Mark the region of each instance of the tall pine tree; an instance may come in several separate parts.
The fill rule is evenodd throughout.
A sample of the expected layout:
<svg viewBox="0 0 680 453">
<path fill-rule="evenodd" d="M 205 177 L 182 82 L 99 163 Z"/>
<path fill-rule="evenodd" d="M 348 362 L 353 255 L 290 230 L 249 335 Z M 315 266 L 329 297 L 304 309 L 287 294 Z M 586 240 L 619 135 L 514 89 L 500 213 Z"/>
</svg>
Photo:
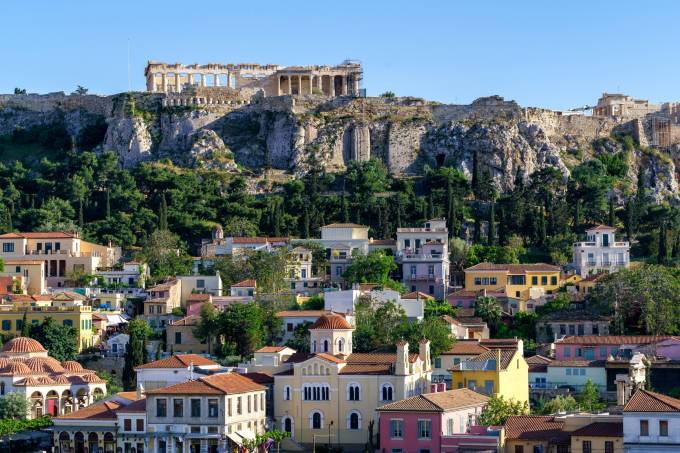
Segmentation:
<svg viewBox="0 0 680 453">
<path fill-rule="evenodd" d="M 488 246 L 492 246 L 496 244 L 496 233 L 495 210 L 495 201 L 491 201 L 489 209 L 489 215 L 488 238 Z"/>
<path fill-rule="evenodd" d="M 616 222 L 615 211 L 615 207 L 613 197 L 610 197 L 609 202 L 608 221 L 608 225 L 612 227 L 615 227 Z"/>
<path fill-rule="evenodd" d="M 666 222 L 664 218 L 660 223 L 659 230 L 658 246 L 657 259 L 657 263 L 662 265 L 668 263 L 668 250 L 667 229 Z"/>
</svg>

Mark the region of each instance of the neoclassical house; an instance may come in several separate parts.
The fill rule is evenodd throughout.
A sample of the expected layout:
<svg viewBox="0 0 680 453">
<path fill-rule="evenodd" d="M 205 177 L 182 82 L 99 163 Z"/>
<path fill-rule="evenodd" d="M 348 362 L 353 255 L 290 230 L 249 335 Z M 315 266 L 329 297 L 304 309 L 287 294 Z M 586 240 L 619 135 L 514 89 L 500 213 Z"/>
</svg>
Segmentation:
<svg viewBox="0 0 680 453">
<path fill-rule="evenodd" d="M 25 396 L 29 401 L 30 412 L 27 417 L 34 418 L 49 414 L 55 416 L 69 413 L 92 404 L 97 398 L 106 394 L 106 383 L 91 370 L 84 369 L 77 361 L 66 361 L 62 363 L 48 355 L 48 351 L 36 340 L 25 337 L 16 337 L 5 344 L 0 352 L 0 395 L 6 395 L 10 393 L 18 393 Z"/>
<path fill-rule="evenodd" d="M 305 444 L 327 441 L 329 436 L 331 443 L 345 445 L 363 445 L 368 441 L 369 425 L 375 423 L 373 434 L 377 434 L 378 415 L 376 408 L 390 402 L 428 392 L 431 379 L 432 366 L 430 360 L 429 341 L 421 340 L 418 353 L 409 353 L 409 344 L 403 341 L 396 344 L 397 353 L 353 353 L 352 334 L 354 329 L 343 316 L 333 313 L 321 316 L 310 328 L 310 354 L 294 353 L 281 367 L 281 371 L 274 375 L 274 421 L 296 441 Z"/>
</svg>

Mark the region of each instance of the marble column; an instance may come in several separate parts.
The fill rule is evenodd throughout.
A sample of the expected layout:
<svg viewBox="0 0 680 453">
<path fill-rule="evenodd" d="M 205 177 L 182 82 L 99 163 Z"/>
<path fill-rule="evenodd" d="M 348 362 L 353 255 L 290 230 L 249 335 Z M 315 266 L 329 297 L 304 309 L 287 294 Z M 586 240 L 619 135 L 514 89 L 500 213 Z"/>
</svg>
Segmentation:
<svg viewBox="0 0 680 453">
<path fill-rule="evenodd" d="M 332 97 L 336 96 L 335 95 L 335 76 L 331 75 L 330 77 L 329 75 L 329 95 Z"/>
<path fill-rule="evenodd" d="M 277 75 L 277 96 L 280 96 L 281 94 L 281 76 L 279 75 Z"/>
<path fill-rule="evenodd" d="M 206 76 L 205 74 L 201 74 L 201 78 L 200 85 L 201 87 L 205 87 L 206 85 Z"/>
<path fill-rule="evenodd" d="M 166 73 L 162 73 L 161 75 L 162 79 L 162 88 L 163 92 L 167 93 L 168 90 L 167 77 Z"/>
<path fill-rule="evenodd" d="M 219 86 L 219 74 L 215 73 L 217 74 L 214 74 L 214 86 L 217 87 Z"/>
<path fill-rule="evenodd" d="M 298 75 L 298 95 L 302 95 L 302 76 L 300 75 Z"/>
<path fill-rule="evenodd" d="M 193 73 L 188 73 L 187 75 L 188 79 L 188 83 L 190 86 L 193 85 L 194 82 Z"/>
<path fill-rule="evenodd" d="M 175 82 L 176 90 L 178 93 L 181 92 L 181 74 L 179 73 L 175 73 Z"/>
<path fill-rule="evenodd" d="M 346 76 L 341 76 L 341 94 L 343 95 L 347 95 L 347 81 Z"/>
</svg>

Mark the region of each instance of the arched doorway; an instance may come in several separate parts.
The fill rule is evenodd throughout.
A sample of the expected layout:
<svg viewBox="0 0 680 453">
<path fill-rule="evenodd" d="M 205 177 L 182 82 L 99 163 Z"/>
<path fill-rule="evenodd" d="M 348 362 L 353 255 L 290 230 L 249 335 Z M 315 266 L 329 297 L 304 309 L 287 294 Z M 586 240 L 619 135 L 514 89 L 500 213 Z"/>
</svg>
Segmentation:
<svg viewBox="0 0 680 453">
<path fill-rule="evenodd" d="M 41 393 L 36 391 L 32 394 L 30 398 L 31 404 L 31 413 L 33 418 L 38 418 L 43 416 L 44 414 L 43 397 Z"/>
<path fill-rule="evenodd" d="M 74 453 L 84 453 L 85 441 L 84 436 L 82 432 L 77 432 L 74 436 Z"/>
<path fill-rule="evenodd" d="M 112 433 L 108 432 L 104 434 L 104 453 L 112 453 L 114 452 L 116 443 L 115 444 L 115 439 Z"/>
<path fill-rule="evenodd" d="M 59 453 L 69 453 L 71 448 L 70 443 L 70 435 L 66 432 L 61 432 L 59 435 L 59 443 L 58 447 L 59 449 Z"/>
<path fill-rule="evenodd" d="M 46 413 L 52 416 L 56 416 L 59 415 L 59 394 L 53 390 L 48 392 L 46 396 Z"/>
<path fill-rule="evenodd" d="M 86 390 L 81 388 L 77 392 L 76 396 L 76 400 L 77 408 L 81 409 L 87 406 L 88 404 L 88 395 Z"/>
<path fill-rule="evenodd" d="M 97 433 L 93 432 L 90 432 L 88 436 L 88 445 L 89 453 L 100 453 L 99 450 L 98 437 Z"/>
<path fill-rule="evenodd" d="M 293 434 L 292 433 L 293 427 L 293 423 L 291 418 L 290 417 L 286 417 L 284 420 L 284 424 L 283 429 L 285 432 Z"/>
<path fill-rule="evenodd" d="M 71 391 L 67 389 L 62 393 L 61 400 L 61 414 L 67 414 L 73 412 L 73 397 Z"/>
</svg>

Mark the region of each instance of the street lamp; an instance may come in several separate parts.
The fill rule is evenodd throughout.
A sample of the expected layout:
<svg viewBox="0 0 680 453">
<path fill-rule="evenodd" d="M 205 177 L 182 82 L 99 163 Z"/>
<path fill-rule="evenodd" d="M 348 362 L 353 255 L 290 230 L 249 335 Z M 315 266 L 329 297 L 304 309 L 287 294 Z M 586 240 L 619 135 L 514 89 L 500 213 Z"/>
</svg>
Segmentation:
<svg viewBox="0 0 680 453">
<path fill-rule="evenodd" d="M 329 452 L 330 452 L 330 444 L 331 436 L 330 432 L 334 422 L 332 420 L 329 422 L 328 429 L 328 439 L 327 444 Z"/>
</svg>

